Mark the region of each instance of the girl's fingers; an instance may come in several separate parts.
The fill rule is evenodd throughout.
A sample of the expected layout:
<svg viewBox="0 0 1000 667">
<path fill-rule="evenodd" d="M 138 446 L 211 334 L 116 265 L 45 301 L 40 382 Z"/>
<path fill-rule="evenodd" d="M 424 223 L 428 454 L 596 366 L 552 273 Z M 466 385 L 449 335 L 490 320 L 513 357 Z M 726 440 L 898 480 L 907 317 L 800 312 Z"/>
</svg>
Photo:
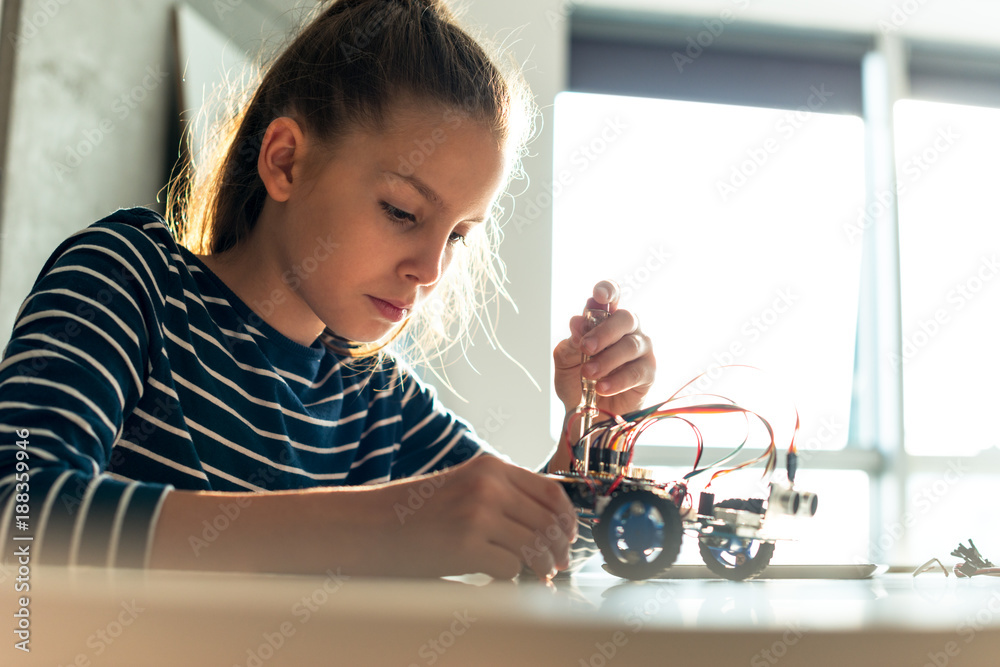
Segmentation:
<svg viewBox="0 0 1000 667">
<path fill-rule="evenodd" d="M 515 475 L 511 475 L 512 481 L 517 488 L 533 500 L 546 512 L 546 516 L 551 515 L 558 517 L 575 516 L 575 508 L 560 483 L 545 478 L 525 469 L 514 468 Z M 574 532 L 576 528 L 576 521 L 566 523 Z"/>
<path fill-rule="evenodd" d="M 564 528 L 557 516 L 544 511 L 540 507 L 527 508 L 522 503 L 507 509 L 506 516 L 518 529 L 516 536 L 519 541 L 515 543 L 515 551 L 530 568 L 538 570 L 539 564 L 534 562 L 542 552 L 548 556 L 541 561 L 548 573 L 553 566 L 563 569 L 569 567 L 571 537 Z"/>
<path fill-rule="evenodd" d="M 503 549 L 515 557 L 519 564 L 523 563 L 531 569 L 541 578 L 546 578 L 554 574 L 558 568 L 557 563 L 560 559 L 554 551 L 536 537 L 536 532 L 530 530 L 518 522 L 508 520 L 505 525 L 498 526 L 492 533 L 491 543 Z M 567 561 L 563 568 L 568 567 L 568 556 Z"/>
<path fill-rule="evenodd" d="M 484 544 L 473 556 L 474 561 L 481 564 L 480 571 L 496 579 L 503 580 L 513 579 L 522 571 L 522 561 L 519 555 L 502 545 L 492 542 Z"/>
<path fill-rule="evenodd" d="M 597 353 L 623 337 L 639 330 L 639 322 L 637 317 L 631 312 L 627 310 L 617 310 L 604 321 L 585 334 L 584 327 L 586 322 L 583 316 L 575 316 L 570 319 L 571 340 L 580 347 L 581 351 L 592 355 Z"/>
<path fill-rule="evenodd" d="M 642 334 L 628 334 L 598 354 L 592 357 L 584 364 L 582 369 L 583 377 L 590 379 L 602 379 L 629 363 L 641 360 L 649 356 L 648 363 L 652 366 L 652 345 L 650 340 Z"/>
<path fill-rule="evenodd" d="M 601 303 L 612 305 L 611 311 L 614 312 L 620 297 L 620 288 L 614 281 L 606 280 L 602 280 L 595 285 L 593 292 L 594 298 Z"/>
<path fill-rule="evenodd" d="M 468 511 L 461 512 L 467 525 L 460 531 L 468 541 L 465 545 L 475 553 L 490 557 L 489 566 L 506 574 L 509 563 L 503 559 L 495 561 L 496 553 L 485 548 L 489 544 L 528 566 L 543 578 L 569 566 L 569 545 L 576 537 L 576 511 L 561 484 L 530 471 L 492 457 L 479 457 L 454 468 L 451 475 L 462 483 L 448 489 L 459 496 Z M 454 497 L 434 499 L 451 506 Z M 496 571 L 488 571 L 490 575 L 497 576 Z"/>
<path fill-rule="evenodd" d="M 655 372 L 653 365 L 640 360 L 626 364 L 617 368 L 614 372 L 603 377 L 597 384 L 597 392 L 603 396 L 613 396 L 637 387 L 646 387 L 652 384 Z"/>
</svg>

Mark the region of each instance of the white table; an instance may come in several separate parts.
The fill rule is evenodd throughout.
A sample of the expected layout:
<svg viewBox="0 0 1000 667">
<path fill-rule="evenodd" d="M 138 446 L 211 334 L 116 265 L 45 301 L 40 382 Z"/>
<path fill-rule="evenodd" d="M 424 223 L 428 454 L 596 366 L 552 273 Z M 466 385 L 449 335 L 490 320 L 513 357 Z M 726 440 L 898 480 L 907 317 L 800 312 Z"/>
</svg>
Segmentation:
<svg viewBox="0 0 1000 667">
<path fill-rule="evenodd" d="M 633 584 L 602 574 L 580 575 L 552 591 L 536 583 L 486 583 L 481 580 L 399 580 L 164 572 L 120 572 L 38 567 L 31 572 L 31 654 L 14 650 L 8 590 L 3 593 L 4 643 L 0 665 L 207 665 L 255 667 L 278 665 L 420 666 L 429 665 L 577 666 L 632 665 L 842 667 L 846 665 L 959 667 L 1000 665 L 1000 578 L 957 579 L 939 574 L 884 575 L 868 580 L 778 580 L 735 583 L 718 580 L 665 580 Z"/>
</svg>

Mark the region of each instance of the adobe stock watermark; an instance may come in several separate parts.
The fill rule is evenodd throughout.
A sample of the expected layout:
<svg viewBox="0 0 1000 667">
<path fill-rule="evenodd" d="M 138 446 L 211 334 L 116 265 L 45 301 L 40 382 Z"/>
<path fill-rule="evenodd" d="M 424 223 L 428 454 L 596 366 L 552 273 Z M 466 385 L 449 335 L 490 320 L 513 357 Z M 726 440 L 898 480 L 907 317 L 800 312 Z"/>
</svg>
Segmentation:
<svg viewBox="0 0 1000 667">
<path fill-rule="evenodd" d="M 954 663 L 956 658 L 961 654 L 963 646 L 970 644 L 975 640 L 978 633 L 994 625 L 995 620 L 1000 612 L 1000 591 L 993 591 L 984 605 L 974 614 L 967 615 L 958 626 L 956 632 L 961 642 L 952 640 L 945 643 L 940 651 L 927 652 L 927 661 L 923 663 L 922 667 L 946 667 Z"/>
<path fill-rule="evenodd" d="M 686 46 L 683 51 L 674 51 L 671 57 L 679 73 L 683 73 L 685 67 L 692 64 L 703 55 L 706 49 L 711 48 L 723 34 L 727 26 L 736 20 L 737 15 L 733 10 L 725 9 L 719 13 L 718 18 L 704 19 L 701 24 L 705 28 L 693 36 L 689 35 L 686 40 Z M 732 0 L 732 4 L 740 11 L 746 10 L 750 5 L 750 0 Z"/>
<path fill-rule="evenodd" d="M 215 542 L 223 532 L 227 530 L 239 517 L 243 511 L 253 503 L 249 497 L 237 495 L 232 502 L 218 503 L 219 513 L 210 520 L 203 520 L 201 535 L 190 535 L 188 541 L 196 558 L 200 556 L 202 551 Z"/>
<path fill-rule="evenodd" d="M 82 130 L 79 141 L 65 147 L 65 155 L 64 162 L 55 162 L 53 166 L 56 177 L 63 183 L 66 176 L 79 167 L 89 155 L 103 143 L 107 137 L 114 133 L 120 123 L 126 120 L 133 110 L 139 107 L 142 103 L 169 75 L 158 66 L 149 65 L 145 71 L 145 75 L 140 82 L 114 100 L 110 107 L 114 117 L 105 117 L 95 127 Z"/>
<path fill-rule="evenodd" d="M 288 289 L 276 287 L 262 300 L 254 300 L 251 305 L 255 315 L 259 318 L 268 318 L 282 305 L 290 298 L 290 293 L 298 290 L 305 281 L 309 280 L 341 245 L 333 241 L 332 233 L 323 238 L 316 237 L 311 252 L 290 268 L 282 273 L 281 280 Z M 251 318 L 252 326 L 258 326 L 264 323 Z"/>
<path fill-rule="evenodd" d="M 467 632 L 477 620 L 467 609 L 460 612 L 456 611 L 452 615 L 454 619 L 450 624 L 435 637 L 430 639 L 418 648 L 417 655 L 423 660 L 422 664 L 433 665 Z M 419 663 L 410 663 L 409 667 L 419 667 Z"/>
<path fill-rule="evenodd" d="M 757 147 L 747 148 L 744 153 L 746 157 L 732 168 L 726 180 L 716 179 L 716 190 L 724 203 L 746 185 L 781 149 L 783 144 L 792 139 L 799 130 L 813 117 L 812 113 L 820 111 L 834 94 L 821 83 L 819 87 L 811 86 L 804 105 L 786 113 L 774 123 L 775 136 L 770 136 Z"/>
<path fill-rule="evenodd" d="M 214 0 L 213 4 L 217 17 L 221 20 L 225 15 L 234 11 L 244 4 L 246 0 Z"/>
<path fill-rule="evenodd" d="M 902 3 L 894 3 L 888 19 L 882 19 L 878 21 L 877 25 L 881 33 L 885 35 L 899 30 L 926 4 L 928 0 L 906 0 Z"/>
<path fill-rule="evenodd" d="M 401 525 L 423 508 L 426 503 L 447 481 L 447 476 L 440 474 L 428 475 L 421 483 L 409 484 L 407 499 L 403 503 L 397 502 L 393 504 L 393 509 Z"/>
<path fill-rule="evenodd" d="M 291 620 L 282 621 L 275 629 L 262 633 L 260 643 L 245 650 L 246 659 L 241 663 L 234 663 L 234 667 L 261 667 L 275 656 L 280 649 L 295 635 L 299 627 L 307 623 L 328 602 L 332 595 L 336 594 L 350 578 L 338 568 L 336 572 L 329 569 L 325 572 L 327 576 L 321 585 L 292 605 L 291 612 L 298 625 Z"/>
<path fill-rule="evenodd" d="M 436 152 L 439 147 L 447 142 L 449 137 L 449 131 L 455 131 L 467 122 L 475 108 L 473 100 L 454 106 L 450 106 L 441 114 L 441 123 L 446 127 L 436 126 L 424 137 L 412 141 L 412 148 L 405 153 L 397 155 L 398 163 L 396 170 L 398 174 L 404 177 L 413 176 L 417 169 L 421 166 Z"/>
<path fill-rule="evenodd" d="M 65 359 L 62 350 L 71 349 L 70 343 L 86 329 L 95 329 L 98 311 L 107 314 L 107 306 L 123 295 L 127 295 L 129 283 L 138 279 L 131 272 L 118 268 L 101 277 L 111 286 L 101 288 L 93 298 L 82 297 L 73 312 L 69 314 L 61 330 L 48 332 L 43 338 L 44 342 L 41 348 L 9 356 L 0 363 L 0 371 L 11 365 L 17 364 L 16 374 L 32 378 L 37 377 L 46 370 L 53 359 L 61 360 Z M 29 297 L 25 302 L 15 324 L 15 329 L 38 317 L 38 314 L 28 312 L 27 306 L 33 297 Z"/>
<path fill-rule="evenodd" d="M 120 605 L 121 609 L 115 617 L 89 635 L 86 640 L 86 645 L 90 652 L 80 652 L 67 664 L 76 667 L 90 667 L 93 659 L 100 656 L 133 625 L 145 608 L 138 606 L 136 599 L 129 601 L 122 601 Z"/>
<path fill-rule="evenodd" d="M 555 9 L 547 9 L 545 13 L 546 20 L 550 28 L 554 29 L 568 20 L 572 13 L 576 8 L 587 4 L 586 0 L 559 0 Z"/>
<path fill-rule="evenodd" d="M 493 435 L 499 432 L 509 421 L 511 416 L 505 413 L 502 406 L 488 408 L 487 416 L 476 430 L 477 434 L 484 437 L 487 435 Z"/>
<path fill-rule="evenodd" d="M 233 525 L 242 515 L 244 510 L 251 506 L 255 497 L 245 495 L 233 494 L 231 501 L 217 504 L 219 511 L 214 517 L 202 521 L 199 533 L 189 535 L 188 542 L 195 556 L 199 558 L 203 551 L 213 545 L 225 531 Z M 246 477 L 246 482 L 256 487 L 271 489 L 274 482 L 283 474 L 271 465 L 263 464 Z M 294 458 L 290 450 L 282 448 L 278 454 L 276 464 L 288 466 L 294 464 Z"/>
<path fill-rule="evenodd" d="M 872 562 L 882 562 L 887 556 L 889 551 L 906 535 L 907 531 L 915 526 L 921 518 L 929 514 L 935 506 L 949 494 L 953 488 L 961 482 L 968 473 L 967 462 L 962 459 L 951 459 L 940 477 L 922 487 L 911 496 L 912 509 L 907 508 L 898 520 L 884 527 L 875 543 L 871 545 L 868 559 L 859 557 L 855 560 L 858 565 Z"/>
<path fill-rule="evenodd" d="M 572 169 L 561 169 L 555 177 L 544 185 L 543 189 L 524 205 L 520 211 L 515 209 L 513 223 L 515 229 L 519 234 L 526 228 L 532 226 L 551 205 L 574 184 L 579 177 L 583 174 L 613 146 L 630 127 L 619 117 L 605 120 L 600 130 L 589 139 L 578 145 L 570 155 L 569 161 Z M 518 198 L 519 202 L 524 198 Z"/>
<path fill-rule="evenodd" d="M 769 646 L 756 653 L 750 660 L 750 667 L 772 667 L 788 654 L 791 649 L 799 643 L 803 636 L 800 624 L 792 622 L 787 626 L 787 628 L 780 639 L 776 640 Z"/>
<path fill-rule="evenodd" d="M 579 659 L 578 667 L 607 667 L 614 658 L 620 655 L 623 648 L 629 643 L 631 636 L 640 632 L 650 620 L 660 614 L 664 607 L 674 603 L 677 595 L 674 589 L 657 585 L 655 595 L 648 598 L 641 604 L 634 605 L 622 618 L 628 631 L 618 630 L 614 632 L 604 641 L 595 641 L 594 646 L 594 651 L 587 657 Z"/>
<path fill-rule="evenodd" d="M 13 43 L 15 50 L 19 50 L 51 22 L 64 6 L 68 5 L 73 0 L 41 0 L 31 5 L 34 10 L 30 13 L 24 12 L 21 17 L 18 33 L 8 33 L 7 37 Z"/>
<path fill-rule="evenodd" d="M 888 211 L 893 202 L 893 194 L 897 198 L 902 197 L 910 186 L 918 182 L 935 163 L 954 146 L 961 137 L 952 126 L 937 128 L 933 139 L 929 145 L 910 156 L 899 165 L 895 187 L 883 190 L 874 196 L 874 200 L 858 211 L 858 215 L 853 223 L 846 223 L 843 228 L 849 242 L 853 244 L 863 237 L 864 231 L 873 225 L 878 218 Z"/>
<path fill-rule="evenodd" d="M 422 509 L 435 493 L 447 483 L 448 476 L 439 472 L 426 475 L 418 483 L 415 479 L 408 487 L 406 499 L 402 502 L 394 502 L 393 509 L 401 525 Z M 475 429 L 476 434 L 481 436 L 496 434 L 509 422 L 511 416 L 500 406 L 490 408 L 480 427 Z M 442 464 L 445 470 L 472 459 L 478 450 L 476 446 L 467 443 L 454 447 Z"/>
<path fill-rule="evenodd" d="M 847 427 L 847 423 L 839 421 L 836 417 L 828 416 L 821 418 L 820 424 L 813 435 L 801 442 L 797 443 L 798 461 L 800 465 L 805 464 L 814 457 L 816 452 L 830 450 L 829 446 Z"/>
<path fill-rule="evenodd" d="M 847 428 L 847 424 L 835 416 L 827 416 L 821 418 L 820 423 L 811 436 L 803 440 L 796 440 L 797 459 L 800 470 L 808 465 L 809 461 L 815 457 L 816 452 L 832 450 L 830 446 Z M 754 484 L 756 489 L 766 497 L 770 490 L 770 479 L 755 476 Z"/>
<path fill-rule="evenodd" d="M 994 254 L 989 257 L 982 257 L 977 269 L 967 278 L 954 286 L 946 295 L 946 302 L 949 306 L 936 308 L 932 315 L 926 318 L 920 318 L 915 328 L 902 336 L 901 354 L 889 353 L 890 364 L 894 370 L 911 361 L 938 336 L 945 327 L 953 321 L 954 316 L 965 308 L 971 301 L 977 297 L 1000 272 L 1000 264 L 997 260 L 997 256 Z"/>
<path fill-rule="evenodd" d="M 771 303 L 756 314 L 746 319 L 739 329 L 742 337 L 732 341 L 728 347 L 721 352 L 712 353 L 713 363 L 708 365 L 707 369 L 689 386 L 694 393 L 704 393 L 717 380 L 722 376 L 724 367 L 737 363 L 761 337 L 775 327 L 785 314 L 789 313 L 799 298 L 790 288 L 778 289 Z"/>
<path fill-rule="evenodd" d="M 651 280 L 655 274 L 667 266 L 668 262 L 672 257 L 671 252 L 665 249 L 662 244 L 649 249 L 648 255 L 640 261 L 636 267 L 624 275 L 616 277 L 616 281 L 621 287 L 621 301 L 626 301 L 642 290 L 643 286 Z"/>
<path fill-rule="evenodd" d="M 477 99 L 467 98 L 459 102 L 451 104 L 440 115 L 440 124 L 436 125 L 426 136 L 411 141 L 412 148 L 408 147 L 404 153 L 397 154 L 398 163 L 395 172 L 404 177 L 411 177 L 449 138 L 449 133 L 456 131 L 478 114 L 480 104 Z M 362 30 L 359 44 L 366 46 L 377 33 L 376 29 L 381 23 L 376 26 L 369 26 Z"/>
<path fill-rule="evenodd" d="M 124 464 L 129 444 L 140 445 L 148 440 L 160 428 L 158 424 L 166 422 L 180 409 L 180 402 L 168 396 L 166 400 L 158 397 L 154 400 L 151 413 L 137 407 L 119 437 L 121 444 L 113 447 L 106 468 L 115 469 Z M 99 482 L 76 474 L 64 484 L 59 495 L 59 500 L 67 511 L 74 512 L 80 507 L 91 486 Z"/>
<path fill-rule="evenodd" d="M 544 531 L 540 530 L 534 531 L 534 541 L 530 544 L 526 544 L 521 547 L 521 559 L 526 566 L 531 567 L 535 559 L 550 553 L 552 545 L 562 540 L 571 526 L 575 525 L 579 519 L 576 514 L 571 515 L 562 513 L 555 517 L 557 522 L 549 525 Z"/>
</svg>

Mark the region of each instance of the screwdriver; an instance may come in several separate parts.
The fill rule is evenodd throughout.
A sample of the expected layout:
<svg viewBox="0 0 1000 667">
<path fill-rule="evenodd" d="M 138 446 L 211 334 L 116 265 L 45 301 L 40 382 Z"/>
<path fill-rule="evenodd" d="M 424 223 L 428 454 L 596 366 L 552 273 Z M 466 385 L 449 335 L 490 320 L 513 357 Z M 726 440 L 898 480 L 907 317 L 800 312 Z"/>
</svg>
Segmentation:
<svg viewBox="0 0 1000 667">
<path fill-rule="evenodd" d="M 581 372 L 582 388 L 582 401 L 580 406 L 581 416 L 581 438 L 590 430 L 594 418 L 597 414 L 597 403 L 596 380 L 585 378 Z M 583 313 L 585 320 L 583 335 L 588 333 L 610 316 L 610 304 L 602 304 L 593 298 L 589 298 Z M 581 474 L 585 475 L 589 474 L 590 443 L 588 437 L 584 442 Z M 589 361 L 590 356 L 584 351 L 581 357 L 581 367 Z"/>
</svg>

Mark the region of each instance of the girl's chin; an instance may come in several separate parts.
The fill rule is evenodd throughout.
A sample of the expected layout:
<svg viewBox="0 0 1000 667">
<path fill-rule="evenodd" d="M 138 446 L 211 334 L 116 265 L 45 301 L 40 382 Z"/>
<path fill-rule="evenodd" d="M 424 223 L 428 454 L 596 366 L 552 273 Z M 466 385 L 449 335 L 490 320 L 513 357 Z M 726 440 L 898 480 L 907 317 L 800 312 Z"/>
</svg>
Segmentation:
<svg viewBox="0 0 1000 667">
<path fill-rule="evenodd" d="M 343 333 L 337 332 L 338 335 L 354 343 L 367 345 L 385 342 L 391 337 L 398 327 L 383 324 L 374 326 L 360 328 L 354 331 L 348 331 Z"/>
</svg>

